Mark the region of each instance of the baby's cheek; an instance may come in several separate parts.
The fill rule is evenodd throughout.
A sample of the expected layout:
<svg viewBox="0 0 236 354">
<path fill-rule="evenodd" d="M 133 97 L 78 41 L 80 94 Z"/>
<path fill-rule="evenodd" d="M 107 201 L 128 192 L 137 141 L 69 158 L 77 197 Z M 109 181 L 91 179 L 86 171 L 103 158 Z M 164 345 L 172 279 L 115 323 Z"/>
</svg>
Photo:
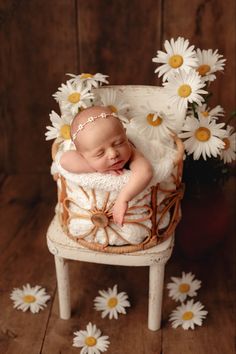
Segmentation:
<svg viewBox="0 0 236 354">
<path fill-rule="evenodd" d="M 106 169 L 106 167 L 103 160 L 101 159 L 93 161 L 93 165 L 92 167 L 99 172 L 104 172 Z"/>
</svg>

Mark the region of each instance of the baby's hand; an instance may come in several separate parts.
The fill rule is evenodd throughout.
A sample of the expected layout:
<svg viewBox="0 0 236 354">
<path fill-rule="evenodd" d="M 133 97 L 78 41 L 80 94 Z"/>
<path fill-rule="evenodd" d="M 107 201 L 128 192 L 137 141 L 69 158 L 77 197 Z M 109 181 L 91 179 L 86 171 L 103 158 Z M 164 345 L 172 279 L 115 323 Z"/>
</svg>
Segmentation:
<svg viewBox="0 0 236 354">
<path fill-rule="evenodd" d="M 118 225 L 123 226 L 123 222 L 124 216 L 128 208 L 128 202 L 126 201 L 117 199 L 114 205 L 112 210 L 113 212 L 113 218 L 114 222 Z"/>
</svg>

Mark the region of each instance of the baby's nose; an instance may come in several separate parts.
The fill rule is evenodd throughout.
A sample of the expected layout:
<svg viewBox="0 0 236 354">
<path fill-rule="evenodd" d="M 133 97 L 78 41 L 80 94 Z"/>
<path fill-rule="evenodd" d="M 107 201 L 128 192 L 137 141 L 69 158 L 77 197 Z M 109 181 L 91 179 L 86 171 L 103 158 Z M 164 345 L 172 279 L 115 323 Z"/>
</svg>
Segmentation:
<svg viewBox="0 0 236 354">
<path fill-rule="evenodd" d="M 110 148 L 109 151 L 109 157 L 112 159 L 116 158 L 118 155 L 118 151 L 116 149 L 112 148 Z"/>
</svg>

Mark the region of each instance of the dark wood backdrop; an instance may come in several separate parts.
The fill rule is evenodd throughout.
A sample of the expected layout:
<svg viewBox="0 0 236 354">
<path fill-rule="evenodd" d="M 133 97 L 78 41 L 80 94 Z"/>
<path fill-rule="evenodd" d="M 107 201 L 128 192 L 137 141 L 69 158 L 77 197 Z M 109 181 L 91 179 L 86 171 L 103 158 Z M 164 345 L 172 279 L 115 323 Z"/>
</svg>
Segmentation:
<svg viewBox="0 0 236 354">
<path fill-rule="evenodd" d="M 215 95 L 211 104 L 222 104 L 228 115 L 235 107 L 235 0 L 207 0 L 73 0 L 0 0 L 0 49 L 1 53 L 0 70 L 0 164 L 2 173 L 46 173 L 50 168 L 50 143 L 44 140 L 45 127 L 49 122 L 49 114 L 52 109 L 58 110 L 57 104 L 51 96 L 65 79 L 65 73 L 98 72 L 110 75 L 110 84 L 144 84 L 157 85 L 158 81 L 154 71 L 156 66 L 151 60 L 158 49 L 162 49 L 163 41 L 172 37 L 182 36 L 189 39 L 191 43 L 203 49 L 218 49 L 227 59 L 226 71 L 211 85 Z"/>
</svg>

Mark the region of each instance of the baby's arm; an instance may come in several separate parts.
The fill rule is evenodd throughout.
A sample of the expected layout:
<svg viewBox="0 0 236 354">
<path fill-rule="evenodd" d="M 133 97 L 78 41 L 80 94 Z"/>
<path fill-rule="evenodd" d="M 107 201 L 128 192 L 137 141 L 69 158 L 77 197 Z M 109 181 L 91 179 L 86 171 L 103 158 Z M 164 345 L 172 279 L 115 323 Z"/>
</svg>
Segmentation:
<svg viewBox="0 0 236 354">
<path fill-rule="evenodd" d="M 124 215 L 128 207 L 128 202 L 145 189 L 151 180 L 153 175 L 152 167 L 150 163 L 141 153 L 134 149 L 132 158 L 130 163 L 131 175 L 129 180 L 127 184 L 120 192 L 114 205 L 113 210 L 113 218 L 115 223 L 122 225 L 123 221 Z"/>
<path fill-rule="evenodd" d="M 63 168 L 72 173 L 85 173 L 96 172 L 94 169 L 89 166 L 87 162 L 78 152 L 73 150 L 74 151 L 68 151 L 64 152 L 62 156 L 61 155 L 60 163 Z"/>
</svg>

